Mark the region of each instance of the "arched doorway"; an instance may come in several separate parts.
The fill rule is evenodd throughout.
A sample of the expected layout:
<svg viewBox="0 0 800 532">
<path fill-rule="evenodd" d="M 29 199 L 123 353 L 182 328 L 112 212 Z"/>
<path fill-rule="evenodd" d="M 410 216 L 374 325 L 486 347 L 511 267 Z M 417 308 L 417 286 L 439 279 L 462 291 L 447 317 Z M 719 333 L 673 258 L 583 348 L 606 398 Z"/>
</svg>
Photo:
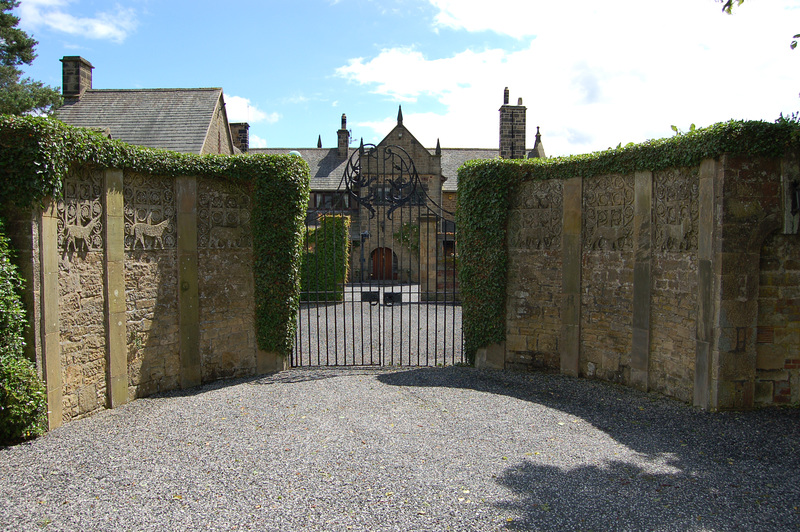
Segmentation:
<svg viewBox="0 0 800 532">
<path fill-rule="evenodd" d="M 395 266 L 396 257 L 391 248 L 385 247 L 378 247 L 371 253 L 372 273 L 372 280 L 395 280 Z"/>
</svg>

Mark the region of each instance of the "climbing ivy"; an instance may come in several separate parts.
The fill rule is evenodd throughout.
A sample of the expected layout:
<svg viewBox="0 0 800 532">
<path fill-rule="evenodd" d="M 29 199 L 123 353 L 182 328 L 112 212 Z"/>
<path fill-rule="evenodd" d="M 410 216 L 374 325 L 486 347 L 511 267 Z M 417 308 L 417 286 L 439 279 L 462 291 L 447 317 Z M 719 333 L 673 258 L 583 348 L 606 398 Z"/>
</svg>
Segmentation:
<svg viewBox="0 0 800 532">
<path fill-rule="evenodd" d="M 291 351 L 294 335 L 294 318 L 299 296 L 299 270 L 303 223 L 309 195 L 309 167 L 301 158 L 290 155 L 194 155 L 140 147 L 105 138 L 101 133 L 86 129 L 70 127 L 54 119 L 34 117 L 0 116 L 0 205 L 14 204 L 23 208 L 40 204 L 48 197 L 59 197 L 63 181 L 70 169 L 76 166 L 123 169 L 163 176 L 198 176 L 252 183 L 254 196 L 253 233 L 257 339 L 259 348 L 285 355 Z"/>
<path fill-rule="evenodd" d="M 399 230 L 393 234 L 395 240 L 418 256 L 419 255 L 420 243 L 419 224 L 409 222 L 405 222 L 401 226 Z"/>
<path fill-rule="evenodd" d="M 612 174 L 627 174 L 640 170 L 658 171 L 668 168 L 698 166 L 703 159 L 716 158 L 724 154 L 754 157 L 780 157 L 788 150 L 800 150 L 800 121 L 796 115 L 781 117 L 774 123 L 758 121 L 728 121 L 675 136 L 588 154 L 547 159 L 470 161 L 460 168 L 458 174 L 458 206 L 456 217 L 459 233 L 460 264 L 459 279 L 462 299 L 464 340 L 467 359 L 473 363 L 476 349 L 505 340 L 505 316 L 508 261 L 506 250 L 506 232 L 509 198 L 523 181 L 580 177 L 584 178 Z"/>
<path fill-rule="evenodd" d="M 318 227 L 307 230 L 304 240 L 301 273 L 301 300 L 314 301 L 342 301 L 344 296 L 344 284 L 347 277 L 350 253 L 349 244 L 349 237 L 350 217 L 330 214 L 319 216 Z"/>
<path fill-rule="evenodd" d="M 506 301 L 505 293 L 507 276 L 506 225 L 511 184 L 519 180 L 522 173 L 521 165 L 498 159 L 478 161 L 470 161 L 459 169 L 458 180 L 458 206 L 455 217 L 458 230 L 458 244 L 460 257 L 458 275 L 462 305 L 462 322 L 465 354 L 469 363 L 473 365 L 476 349 L 503 341 L 505 337 L 505 322 L 504 318 Z"/>
</svg>

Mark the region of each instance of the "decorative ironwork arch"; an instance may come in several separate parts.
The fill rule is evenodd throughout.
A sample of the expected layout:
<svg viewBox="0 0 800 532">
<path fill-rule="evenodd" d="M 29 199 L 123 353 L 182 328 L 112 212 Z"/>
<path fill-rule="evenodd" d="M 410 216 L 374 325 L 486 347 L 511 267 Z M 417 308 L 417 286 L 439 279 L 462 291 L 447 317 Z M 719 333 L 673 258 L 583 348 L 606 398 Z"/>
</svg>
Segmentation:
<svg viewBox="0 0 800 532">
<path fill-rule="evenodd" d="M 371 219 L 377 215 L 376 205 L 386 206 L 385 217 L 390 220 L 396 210 L 415 201 L 427 206 L 433 205 L 440 212 L 451 214 L 443 209 L 428 194 L 423 186 L 413 160 L 405 149 L 397 145 L 379 146 L 364 143 L 350 156 L 339 189 L 343 187 L 352 200 L 367 210 Z"/>
</svg>

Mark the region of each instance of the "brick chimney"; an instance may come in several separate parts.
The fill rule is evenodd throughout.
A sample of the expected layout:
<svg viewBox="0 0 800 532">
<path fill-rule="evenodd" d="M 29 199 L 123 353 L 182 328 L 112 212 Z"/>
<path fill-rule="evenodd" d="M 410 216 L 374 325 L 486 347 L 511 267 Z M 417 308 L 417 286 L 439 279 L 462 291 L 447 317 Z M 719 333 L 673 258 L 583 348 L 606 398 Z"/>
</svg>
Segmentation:
<svg viewBox="0 0 800 532">
<path fill-rule="evenodd" d="M 519 97 L 517 106 L 509 105 L 509 91 L 507 86 L 504 91 L 504 103 L 500 109 L 500 128 L 499 149 L 501 158 L 508 159 L 524 159 L 526 156 L 526 108 L 522 104 L 522 98 Z"/>
<path fill-rule="evenodd" d="M 342 113 L 341 125 L 341 129 L 337 131 L 338 141 L 338 148 L 337 153 L 339 157 L 347 157 L 349 149 L 349 132 L 346 127 L 346 115 Z"/>
<path fill-rule="evenodd" d="M 85 59 L 79 56 L 65 56 L 60 60 L 62 63 L 62 91 L 65 102 L 78 101 L 85 91 L 92 89 L 92 71 L 94 67 Z"/>
<path fill-rule="evenodd" d="M 249 150 L 249 123 L 230 123 L 229 126 L 233 143 L 242 153 L 247 153 Z"/>
</svg>

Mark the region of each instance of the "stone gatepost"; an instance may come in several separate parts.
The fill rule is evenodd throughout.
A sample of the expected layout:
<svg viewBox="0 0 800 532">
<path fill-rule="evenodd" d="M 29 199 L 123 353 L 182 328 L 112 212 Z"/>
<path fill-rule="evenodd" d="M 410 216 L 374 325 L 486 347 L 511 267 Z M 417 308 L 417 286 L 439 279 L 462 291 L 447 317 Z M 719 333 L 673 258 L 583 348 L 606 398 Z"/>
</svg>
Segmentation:
<svg viewBox="0 0 800 532">
<path fill-rule="evenodd" d="M 59 291 L 58 222 L 56 202 L 51 199 L 47 201 L 40 214 L 39 225 L 40 229 L 39 250 L 41 265 L 41 282 L 40 286 L 41 316 L 42 323 L 41 332 L 43 375 L 47 391 L 48 417 L 48 428 L 51 430 L 62 425 L 63 400 L 62 369 L 60 347 Z"/>
<path fill-rule="evenodd" d="M 421 296 L 423 300 L 435 300 L 438 296 L 437 260 L 438 256 L 438 225 L 439 217 L 432 214 L 424 214 L 419 216 L 420 232 L 420 244 L 419 248 L 420 256 L 420 272 L 419 279 Z"/>
</svg>

